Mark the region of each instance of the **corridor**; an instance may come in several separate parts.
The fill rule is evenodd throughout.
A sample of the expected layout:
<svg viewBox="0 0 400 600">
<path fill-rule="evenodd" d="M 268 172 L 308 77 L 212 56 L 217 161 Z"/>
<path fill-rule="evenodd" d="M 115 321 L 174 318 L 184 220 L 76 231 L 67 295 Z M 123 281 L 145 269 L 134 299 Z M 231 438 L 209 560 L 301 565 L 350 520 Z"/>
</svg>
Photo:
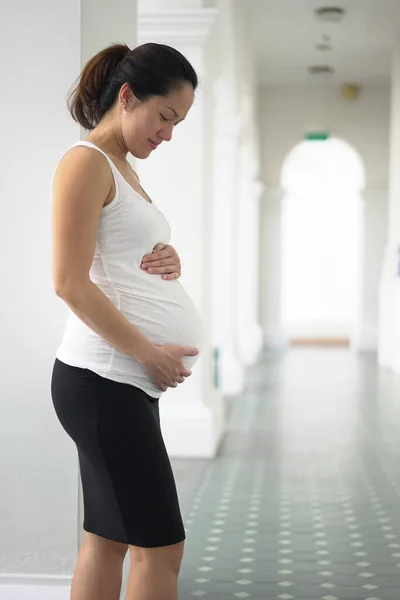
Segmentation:
<svg viewBox="0 0 400 600">
<path fill-rule="evenodd" d="M 206 467 L 187 514 L 186 523 L 188 536 L 180 584 L 180 599 L 206 598 L 224 600 L 230 598 L 328 600 L 400 600 L 400 446 L 398 438 L 400 427 L 400 377 L 392 373 L 378 370 L 373 355 L 355 355 L 340 349 L 295 349 L 281 356 L 266 355 L 250 374 L 245 393 L 232 402 L 227 434 L 218 457 Z"/>
</svg>

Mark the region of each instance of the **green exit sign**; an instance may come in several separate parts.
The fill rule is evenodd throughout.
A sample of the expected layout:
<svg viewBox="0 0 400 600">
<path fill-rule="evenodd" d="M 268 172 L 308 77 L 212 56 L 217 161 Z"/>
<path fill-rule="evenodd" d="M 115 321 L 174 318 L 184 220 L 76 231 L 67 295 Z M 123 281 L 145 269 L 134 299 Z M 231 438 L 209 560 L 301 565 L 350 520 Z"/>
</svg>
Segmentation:
<svg viewBox="0 0 400 600">
<path fill-rule="evenodd" d="M 309 132 L 305 134 L 305 139 L 311 141 L 324 141 L 328 140 L 330 136 L 328 132 Z"/>
</svg>

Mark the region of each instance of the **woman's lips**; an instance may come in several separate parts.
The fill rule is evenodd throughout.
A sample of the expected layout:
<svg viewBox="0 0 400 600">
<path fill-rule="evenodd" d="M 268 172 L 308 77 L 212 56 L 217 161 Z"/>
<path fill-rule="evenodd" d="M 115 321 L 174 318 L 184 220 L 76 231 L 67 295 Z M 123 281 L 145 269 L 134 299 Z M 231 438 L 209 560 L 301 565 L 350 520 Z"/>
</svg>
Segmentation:
<svg viewBox="0 0 400 600">
<path fill-rule="evenodd" d="M 158 146 L 159 145 L 153 142 L 154 141 L 149 140 L 149 142 L 153 150 L 155 150 Z"/>
</svg>

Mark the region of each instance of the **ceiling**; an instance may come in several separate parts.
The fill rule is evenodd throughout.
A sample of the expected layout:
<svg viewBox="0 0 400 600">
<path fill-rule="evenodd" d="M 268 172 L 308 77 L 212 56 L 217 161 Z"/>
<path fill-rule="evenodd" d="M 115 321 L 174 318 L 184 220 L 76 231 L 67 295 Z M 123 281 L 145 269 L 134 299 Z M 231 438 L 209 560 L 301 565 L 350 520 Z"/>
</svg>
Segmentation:
<svg viewBox="0 0 400 600">
<path fill-rule="evenodd" d="M 369 83 L 381 83 L 390 81 L 391 57 L 392 49 L 396 34 L 400 34 L 400 0 L 304 0 L 246 0 L 246 6 L 249 12 L 257 63 L 258 81 L 265 84 L 306 83 L 315 79 L 307 70 L 309 66 L 322 64 L 331 65 L 336 72 L 326 80 L 331 82 L 364 84 Z M 338 23 L 322 23 L 315 17 L 314 10 L 326 6 L 337 6 L 347 11 L 344 19 Z M 332 51 L 320 51 L 316 47 L 322 40 L 324 35 L 330 36 Z"/>
</svg>

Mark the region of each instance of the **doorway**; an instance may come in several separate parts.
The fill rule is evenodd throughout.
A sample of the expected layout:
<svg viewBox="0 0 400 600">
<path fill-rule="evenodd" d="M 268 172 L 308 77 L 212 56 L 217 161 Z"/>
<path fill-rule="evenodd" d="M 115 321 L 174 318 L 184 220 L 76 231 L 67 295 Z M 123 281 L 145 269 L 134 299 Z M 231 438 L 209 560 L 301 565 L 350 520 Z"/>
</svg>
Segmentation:
<svg viewBox="0 0 400 600">
<path fill-rule="evenodd" d="M 349 144 L 335 137 L 322 141 L 302 141 L 290 152 L 283 165 L 281 182 L 284 192 L 282 212 L 282 296 L 281 316 L 286 338 L 291 345 L 350 345 L 355 334 L 361 306 L 362 246 L 363 202 L 362 193 L 365 187 L 365 171 L 360 156 Z"/>
</svg>

